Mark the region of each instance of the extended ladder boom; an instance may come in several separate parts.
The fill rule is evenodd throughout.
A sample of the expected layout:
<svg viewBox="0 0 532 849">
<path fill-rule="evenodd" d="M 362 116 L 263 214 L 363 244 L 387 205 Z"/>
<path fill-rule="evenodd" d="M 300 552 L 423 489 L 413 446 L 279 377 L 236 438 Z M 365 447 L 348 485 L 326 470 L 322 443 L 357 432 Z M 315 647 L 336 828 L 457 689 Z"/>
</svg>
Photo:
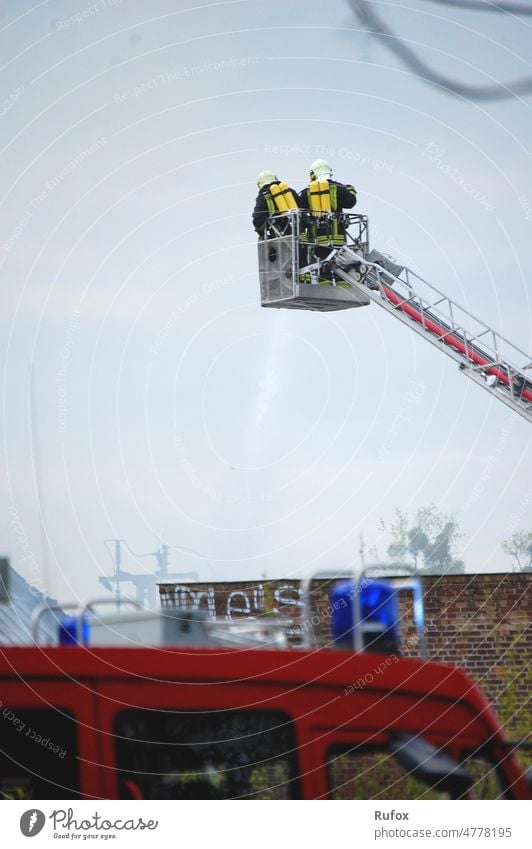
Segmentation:
<svg viewBox="0 0 532 849">
<path fill-rule="evenodd" d="M 330 253 L 323 254 L 324 244 L 311 241 L 313 230 L 309 211 L 290 210 L 290 212 L 270 216 L 266 238 L 258 243 L 261 301 L 262 307 L 328 311 L 365 306 L 374 301 L 456 361 L 462 371 L 479 385 L 532 423 L 532 362 L 528 355 L 407 267 L 398 264 L 377 250 L 370 250 L 368 220 L 366 215 L 328 213 L 327 222 L 331 224 L 340 217 L 344 226 L 349 225 L 348 235 L 349 243 L 339 249 L 329 245 Z"/>
<path fill-rule="evenodd" d="M 532 423 L 532 383 L 525 372 L 532 367 L 528 355 L 408 268 L 398 265 L 375 249 L 365 255 L 345 246 L 337 252 L 331 264 L 336 275 L 402 321 L 457 362 L 461 371 L 475 382 Z"/>
</svg>

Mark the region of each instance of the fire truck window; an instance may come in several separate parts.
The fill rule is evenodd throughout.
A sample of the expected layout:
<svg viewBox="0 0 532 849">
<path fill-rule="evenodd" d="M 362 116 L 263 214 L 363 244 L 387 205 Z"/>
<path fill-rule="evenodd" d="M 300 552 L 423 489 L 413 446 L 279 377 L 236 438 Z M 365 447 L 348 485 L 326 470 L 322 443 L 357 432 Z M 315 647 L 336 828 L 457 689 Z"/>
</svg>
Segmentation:
<svg viewBox="0 0 532 849">
<path fill-rule="evenodd" d="M 120 792 L 123 798 L 131 798 L 131 787 L 145 799 L 226 799 L 243 798 L 266 799 L 289 799 L 298 797 L 297 764 L 294 728 L 289 717 L 279 712 L 251 711 L 217 711 L 185 712 L 158 710 L 130 710 L 117 714 L 114 725 Z"/>
<path fill-rule="evenodd" d="M 77 756 L 76 724 L 73 715 L 61 708 L 45 709 L 31 709 L 14 706 L 2 705 L 0 712 L 0 799 L 66 799 L 79 797 L 79 774 Z"/>
<path fill-rule="evenodd" d="M 386 800 L 406 800 L 421 799 L 425 800 L 448 799 L 448 794 L 431 789 L 404 771 L 392 755 L 384 751 L 357 747 L 334 746 L 330 748 L 327 754 L 327 765 L 329 796 L 333 799 Z"/>
</svg>

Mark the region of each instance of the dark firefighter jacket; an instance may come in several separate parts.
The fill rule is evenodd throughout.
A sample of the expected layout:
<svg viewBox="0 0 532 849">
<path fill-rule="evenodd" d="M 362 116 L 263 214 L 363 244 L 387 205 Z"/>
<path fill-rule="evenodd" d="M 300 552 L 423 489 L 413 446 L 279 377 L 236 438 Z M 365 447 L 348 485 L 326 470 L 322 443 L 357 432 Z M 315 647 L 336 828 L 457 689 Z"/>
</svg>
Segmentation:
<svg viewBox="0 0 532 849">
<path fill-rule="evenodd" d="M 309 230 L 308 237 L 313 241 L 327 243 L 339 246 L 345 243 L 346 228 L 343 222 L 336 220 L 332 222 L 322 223 L 317 219 Z M 331 211 L 339 213 L 346 209 L 354 208 L 357 199 L 354 187 L 349 184 L 343 184 L 333 180 L 328 180 Z M 300 207 L 307 210 L 311 210 L 310 194 L 310 186 L 301 191 L 297 197 Z"/>
<path fill-rule="evenodd" d="M 252 217 L 253 227 L 259 235 L 263 235 L 267 220 L 270 214 L 278 212 L 275 202 L 270 191 L 270 185 L 279 185 L 282 181 L 275 181 L 275 183 L 271 183 L 263 187 L 259 192 L 257 196 Z M 298 201 L 298 194 L 295 190 L 290 188 L 295 200 Z"/>
</svg>

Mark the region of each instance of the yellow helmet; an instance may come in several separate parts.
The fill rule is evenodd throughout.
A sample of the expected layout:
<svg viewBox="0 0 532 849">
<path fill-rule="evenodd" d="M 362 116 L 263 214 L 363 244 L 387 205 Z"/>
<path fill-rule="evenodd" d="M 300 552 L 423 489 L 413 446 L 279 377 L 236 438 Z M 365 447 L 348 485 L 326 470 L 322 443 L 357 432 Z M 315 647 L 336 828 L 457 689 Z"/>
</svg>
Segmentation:
<svg viewBox="0 0 532 849">
<path fill-rule="evenodd" d="M 327 179 L 332 177 L 332 169 L 328 162 L 321 158 L 316 160 L 311 164 L 310 169 L 310 176 L 311 180 L 320 179 Z"/>
<path fill-rule="evenodd" d="M 258 176 L 257 184 L 259 189 L 261 189 L 265 186 L 269 184 L 278 180 L 277 176 L 271 171 L 267 170 L 262 170 Z"/>
</svg>

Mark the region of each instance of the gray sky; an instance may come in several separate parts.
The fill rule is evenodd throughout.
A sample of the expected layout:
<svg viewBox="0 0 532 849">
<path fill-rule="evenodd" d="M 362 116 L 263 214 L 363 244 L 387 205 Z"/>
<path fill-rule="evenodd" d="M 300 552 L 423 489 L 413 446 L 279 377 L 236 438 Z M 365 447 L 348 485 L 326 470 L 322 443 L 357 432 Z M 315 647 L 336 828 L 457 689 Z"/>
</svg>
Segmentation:
<svg viewBox="0 0 532 849">
<path fill-rule="evenodd" d="M 0 209 L 2 428 L 1 548 L 24 574 L 60 598 L 85 597 L 97 590 L 97 576 L 111 570 L 103 538 L 124 537 L 135 551 L 153 551 L 162 539 L 200 553 L 173 557 L 173 568 L 195 569 L 207 579 L 297 576 L 300 570 L 354 562 L 360 534 L 383 555 L 388 541 L 377 530 L 397 505 L 410 512 L 429 503 L 456 513 L 464 533 L 459 554 L 472 570 L 502 570 L 511 565 L 499 542 L 516 530 L 531 527 L 530 425 L 460 375 L 455 364 L 375 306 L 345 313 L 315 314 L 260 309 L 255 236 L 250 224 L 258 171 L 269 167 L 300 189 L 317 154 L 330 159 L 337 178 L 356 184 L 360 210 L 369 214 L 373 245 L 405 262 L 525 350 L 531 350 L 532 191 L 531 178 L 532 96 L 493 103 L 473 103 L 438 92 L 405 70 L 386 48 L 364 32 L 344 0 L 209 3 L 46 0 L 40 3 L 0 2 L 2 183 Z M 422 0 L 376 3 L 379 13 L 440 72 L 476 84 L 530 75 L 531 19 L 460 11 Z M 38 495 L 29 410 L 32 369 L 49 558 L 48 575 L 43 574 Z M 130 559 L 123 566 L 138 570 L 149 562 Z"/>
</svg>

